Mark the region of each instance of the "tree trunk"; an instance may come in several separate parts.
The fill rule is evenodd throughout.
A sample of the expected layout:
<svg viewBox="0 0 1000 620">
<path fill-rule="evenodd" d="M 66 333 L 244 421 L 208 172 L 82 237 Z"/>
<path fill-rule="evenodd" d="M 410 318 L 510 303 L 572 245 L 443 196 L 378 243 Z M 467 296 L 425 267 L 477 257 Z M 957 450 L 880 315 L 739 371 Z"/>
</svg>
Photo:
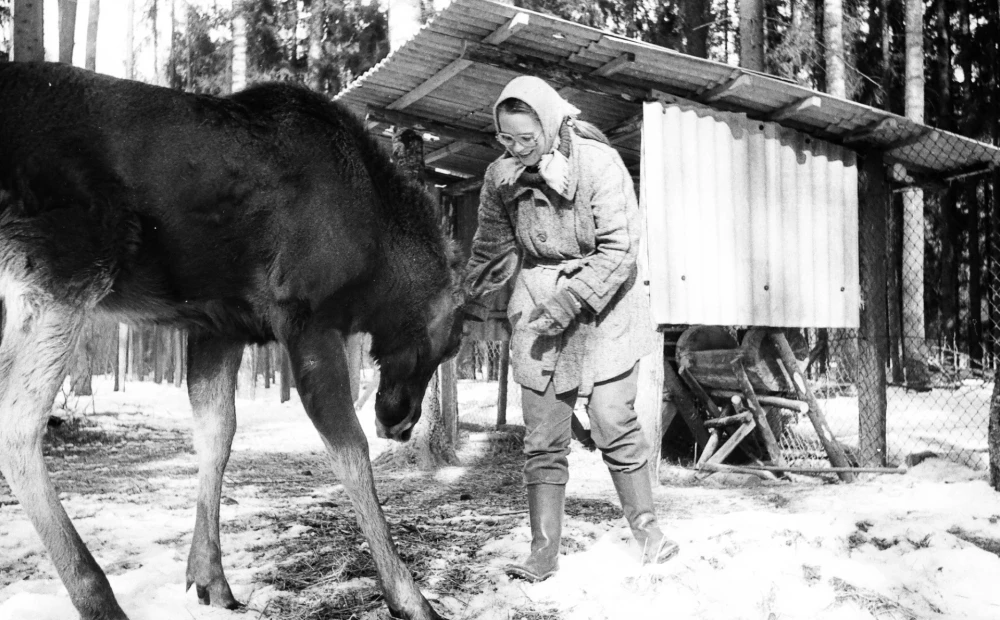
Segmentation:
<svg viewBox="0 0 1000 620">
<path fill-rule="evenodd" d="M 291 384 L 292 382 L 290 364 L 286 348 L 281 344 L 279 353 L 280 357 L 280 403 L 288 402 L 290 399 Z"/>
<path fill-rule="evenodd" d="M 325 20 L 326 0 L 311 0 L 311 13 L 308 58 L 308 83 L 311 88 L 319 92 L 323 92 L 323 86 L 321 78 L 321 63 L 323 56 L 323 43 L 326 31 Z"/>
<path fill-rule="evenodd" d="M 648 448 L 648 470 L 654 488 L 659 485 L 659 472 L 661 448 L 664 430 L 661 423 L 664 388 L 664 337 L 662 332 L 657 332 L 653 352 L 638 361 L 638 372 L 637 393 L 634 407 L 642 433 L 646 440 Z"/>
<path fill-rule="evenodd" d="M 124 387 L 127 373 L 129 331 L 129 327 L 124 324 L 119 324 L 118 327 L 117 365 L 116 372 L 115 391 L 124 391 Z"/>
<path fill-rule="evenodd" d="M 90 0 L 87 34 L 85 64 L 85 68 L 91 71 L 96 71 L 96 59 L 98 31 L 100 8 L 100 0 Z"/>
<path fill-rule="evenodd" d="M 231 92 L 237 92 L 243 90 L 247 85 L 247 44 L 246 19 L 242 12 L 242 9 L 237 9 L 234 13 L 232 21 L 233 50 L 232 67 L 232 79 Z"/>
<path fill-rule="evenodd" d="M 930 380 L 926 362 L 927 358 L 925 336 L 924 293 L 924 250 L 925 236 L 923 189 L 909 189 L 904 194 L 903 257 L 903 315 L 904 361 L 907 383 L 918 388 L 928 387 Z M 906 16 L 905 90 L 904 99 L 906 117 L 915 122 L 924 123 L 924 79 L 923 16 L 924 6 L 922 0 L 906 0 Z"/>
<path fill-rule="evenodd" d="M 12 7 L 13 11 L 12 48 L 12 60 L 21 62 L 44 61 L 44 33 L 43 0 L 14 0 Z"/>
<path fill-rule="evenodd" d="M 77 345 L 71 375 L 71 391 L 78 396 L 89 396 L 93 395 L 92 380 L 92 368 L 95 349 L 94 343 L 96 332 L 92 321 L 88 320 L 81 331 Z"/>
<path fill-rule="evenodd" d="M 175 387 L 182 387 L 185 376 L 184 360 L 186 359 L 184 341 L 184 332 L 180 330 L 173 331 L 174 353 L 174 365 L 175 369 L 174 382 Z"/>
<path fill-rule="evenodd" d="M 124 61 L 125 67 L 125 77 L 128 79 L 135 79 L 135 0 L 127 0 L 126 9 L 125 57 Z"/>
<path fill-rule="evenodd" d="M 824 0 L 823 28 L 824 53 L 826 73 L 826 91 L 834 96 L 846 99 L 846 78 L 844 56 L 843 23 L 843 9 L 842 0 Z"/>
<path fill-rule="evenodd" d="M 60 63 L 72 64 L 73 60 L 73 52 L 75 40 L 75 30 L 77 14 L 77 0 L 59 0 L 59 48 L 58 59 Z"/>
<path fill-rule="evenodd" d="M 765 71 L 764 54 L 765 29 L 764 12 L 764 0 L 743 0 L 739 3 L 740 43 L 740 67 L 756 71 Z"/>
<path fill-rule="evenodd" d="M 891 197 L 887 231 L 888 240 L 886 253 L 887 271 L 887 306 L 889 343 L 889 356 L 893 383 L 899 385 L 905 381 L 903 369 L 902 356 L 903 339 L 901 281 L 902 260 L 901 256 L 903 239 L 902 231 L 903 223 L 903 199 L 898 193 Z"/>
<path fill-rule="evenodd" d="M 970 361 L 970 367 L 976 369 L 982 368 L 983 355 L 982 302 L 982 262 L 980 239 L 980 206 L 978 190 L 979 182 L 969 188 L 968 238 L 969 268 L 969 309 L 967 325 L 967 337 Z"/>
<path fill-rule="evenodd" d="M 682 28 L 685 41 L 684 52 L 690 55 L 708 59 L 710 26 L 712 21 L 711 4 L 710 0 L 685 0 L 680 7 L 683 21 Z"/>
</svg>

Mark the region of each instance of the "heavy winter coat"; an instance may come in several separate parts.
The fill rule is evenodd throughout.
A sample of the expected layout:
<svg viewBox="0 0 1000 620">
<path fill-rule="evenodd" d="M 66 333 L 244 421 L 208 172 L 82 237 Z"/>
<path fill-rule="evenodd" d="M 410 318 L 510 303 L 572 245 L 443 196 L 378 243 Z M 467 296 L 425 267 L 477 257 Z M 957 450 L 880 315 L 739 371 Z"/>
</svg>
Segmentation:
<svg viewBox="0 0 1000 620">
<path fill-rule="evenodd" d="M 540 175 L 525 171 L 511 184 L 501 183 L 504 167 L 512 164 L 507 154 L 492 163 L 485 173 L 479 210 L 479 224 L 468 265 L 470 282 L 476 278 L 489 260 L 517 247 L 523 259 L 507 309 L 512 328 L 511 361 L 515 382 L 541 392 L 552 379 L 558 394 L 577 389 L 586 396 L 594 383 L 621 375 L 655 347 L 655 328 L 650 317 L 648 293 L 637 279 L 637 261 L 642 224 L 631 177 L 617 152 L 611 147 L 568 131 L 570 176 L 569 200 L 548 186 Z M 526 328 L 527 318 L 534 307 L 563 287 L 569 287 L 588 307 L 560 337 L 541 336 Z"/>
</svg>

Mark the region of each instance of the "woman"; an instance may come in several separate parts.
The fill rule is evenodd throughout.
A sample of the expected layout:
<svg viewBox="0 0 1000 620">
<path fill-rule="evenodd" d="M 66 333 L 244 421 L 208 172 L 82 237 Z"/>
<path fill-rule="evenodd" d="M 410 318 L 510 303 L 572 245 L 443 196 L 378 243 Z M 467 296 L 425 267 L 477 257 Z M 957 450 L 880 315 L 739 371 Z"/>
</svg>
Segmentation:
<svg viewBox="0 0 1000 620">
<path fill-rule="evenodd" d="M 509 82 L 493 107 L 498 139 L 508 151 L 487 168 L 481 193 L 479 224 L 468 265 L 470 283 L 482 280 L 484 271 L 508 252 L 518 251 L 522 261 L 507 310 L 513 328 L 511 360 L 514 378 L 522 387 L 522 405 L 526 427 L 524 479 L 527 486 L 532 537 L 531 554 L 523 563 L 506 567 L 509 575 L 537 582 L 557 571 L 573 410 L 578 396 L 587 396 L 592 435 L 609 469 L 627 519 L 646 562 L 662 562 L 675 555 L 679 546 L 664 537 L 656 522 L 646 458 L 648 451 L 634 411 L 638 359 L 653 351 L 655 333 L 649 313 L 647 295 L 636 279 L 641 222 L 632 180 L 619 155 L 595 126 L 576 120 L 579 111 L 542 80 L 524 75 Z"/>
</svg>

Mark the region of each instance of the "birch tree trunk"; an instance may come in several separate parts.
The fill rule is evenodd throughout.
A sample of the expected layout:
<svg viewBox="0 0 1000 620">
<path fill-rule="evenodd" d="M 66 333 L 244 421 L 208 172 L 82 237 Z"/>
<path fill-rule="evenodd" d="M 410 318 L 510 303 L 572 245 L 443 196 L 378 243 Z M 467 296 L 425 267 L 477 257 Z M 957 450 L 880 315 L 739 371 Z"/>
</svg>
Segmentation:
<svg viewBox="0 0 1000 620">
<path fill-rule="evenodd" d="M 922 189 L 909 189 L 904 194 L 902 266 L 903 294 L 903 326 L 904 362 L 907 383 L 919 389 L 929 385 L 925 336 L 924 289 L 925 249 L 924 198 Z M 904 94 L 905 114 L 908 119 L 920 123 L 924 122 L 924 74 L 923 21 L 924 5 L 922 0 L 906 0 L 905 23 L 905 90 Z"/>
<path fill-rule="evenodd" d="M 44 61 L 44 33 L 43 0 L 13 0 L 12 60 L 21 62 Z"/>
<path fill-rule="evenodd" d="M 77 14 L 77 0 L 59 0 L 59 51 L 58 58 L 59 62 L 67 64 L 72 64 L 74 44 L 75 42 L 75 29 Z"/>
<path fill-rule="evenodd" d="M 765 30 L 764 13 L 764 0 L 740 0 L 739 9 L 740 67 L 756 71 L 764 71 L 764 34 Z"/>
</svg>

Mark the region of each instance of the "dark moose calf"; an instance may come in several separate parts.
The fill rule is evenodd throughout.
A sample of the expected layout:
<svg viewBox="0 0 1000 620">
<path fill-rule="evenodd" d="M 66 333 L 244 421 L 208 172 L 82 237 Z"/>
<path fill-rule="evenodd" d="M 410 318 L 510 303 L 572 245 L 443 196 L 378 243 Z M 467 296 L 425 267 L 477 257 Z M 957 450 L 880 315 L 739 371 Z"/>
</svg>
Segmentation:
<svg viewBox="0 0 1000 620">
<path fill-rule="evenodd" d="M 222 568 L 218 518 L 222 479 L 235 429 L 234 385 L 244 345 L 277 340 L 287 348 L 302 402 L 327 447 L 336 472 L 346 488 L 374 558 L 389 610 L 397 617 L 418 620 L 438 619 L 397 554 L 375 493 L 367 443 L 352 406 L 343 342 L 346 333 L 370 332 L 381 375 L 375 406 L 381 433 L 404 442 L 420 416 L 421 398 L 436 366 L 459 347 L 463 299 L 457 255 L 439 228 L 429 195 L 399 174 L 356 118 L 345 109 L 303 88 L 265 84 L 225 98 L 191 95 L 51 64 L 0 63 L 0 299 L 6 307 L 0 350 L 0 469 L 43 541 L 76 608 L 85 620 L 125 620 L 105 575 L 80 538 L 58 500 L 42 459 L 42 437 L 50 408 L 85 317 L 98 314 L 129 322 L 151 322 L 185 328 L 190 334 L 188 381 L 199 470 L 196 522 L 186 575 L 203 604 L 237 608 Z"/>
</svg>

